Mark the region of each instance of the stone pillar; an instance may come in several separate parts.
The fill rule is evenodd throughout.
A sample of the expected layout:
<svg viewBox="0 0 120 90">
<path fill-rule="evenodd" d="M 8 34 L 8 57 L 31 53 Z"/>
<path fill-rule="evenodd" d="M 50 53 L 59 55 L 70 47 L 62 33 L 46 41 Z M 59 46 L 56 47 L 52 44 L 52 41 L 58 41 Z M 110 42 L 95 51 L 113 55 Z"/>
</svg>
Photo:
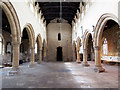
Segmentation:
<svg viewBox="0 0 120 90">
<path fill-rule="evenodd" d="M 39 65 L 42 61 L 42 50 L 43 49 L 39 50 L 39 59 L 38 63 Z"/>
<path fill-rule="evenodd" d="M 80 59 L 79 50 L 77 50 L 77 61 L 75 62 L 80 63 L 81 63 Z"/>
<path fill-rule="evenodd" d="M 33 67 L 35 64 L 35 56 L 34 52 L 35 48 L 33 47 L 31 48 L 30 61 L 30 67 Z"/>
<path fill-rule="evenodd" d="M 85 66 L 89 66 L 88 62 L 87 61 L 87 49 L 83 49 L 83 60 L 82 65 Z"/>
<path fill-rule="evenodd" d="M 95 72 L 104 72 L 106 70 L 102 67 L 101 62 L 101 56 L 100 51 L 101 53 L 100 48 L 99 46 L 96 46 L 94 50 L 95 50 L 95 69 L 94 67 Z"/>
<path fill-rule="evenodd" d="M 12 46 L 13 50 L 12 49 L 13 54 L 12 58 L 13 56 L 12 61 L 12 69 L 9 73 L 10 75 L 14 75 L 18 74 L 20 70 L 19 67 L 19 54 L 20 50 L 19 52 L 20 48 L 19 50 L 20 46 L 20 43 L 16 42 L 12 42 Z"/>
</svg>

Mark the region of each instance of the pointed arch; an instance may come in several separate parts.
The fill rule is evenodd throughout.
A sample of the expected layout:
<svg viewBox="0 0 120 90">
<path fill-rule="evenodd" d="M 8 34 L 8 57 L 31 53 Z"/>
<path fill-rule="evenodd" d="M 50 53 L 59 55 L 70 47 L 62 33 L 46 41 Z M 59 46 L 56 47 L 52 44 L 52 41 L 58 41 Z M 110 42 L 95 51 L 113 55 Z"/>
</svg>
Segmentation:
<svg viewBox="0 0 120 90">
<path fill-rule="evenodd" d="M 92 34 L 88 31 L 90 30 L 85 30 L 83 38 L 83 49 L 86 49 L 88 44 L 88 40 L 90 35 L 92 36 Z"/>
<path fill-rule="evenodd" d="M 90 30 L 85 30 L 83 38 L 83 61 L 82 65 L 85 66 L 89 66 L 88 61 L 87 63 L 88 59 L 88 50 L 90 49 L 92 48 L 90 48 L 88 49 L 89 41 L 90 36 L 92 36 L 92 34 L 88 31 Z M 89 57 L 91 58 L 91 53 L 90 51 Z"/>
<path fill-rule="evenodd" d="M 104 14 L 99 18 L 99 19 L 96 25 L 94 32 L 94 38 L 93 36 L 94 42 L 95 56 L 95 66 L 94 70 L 97 72 L 98 70 L 98 72 L 102 72 L 106 70 L 102 67 L 101 62 L 101 52 L 102 38 L 104 28 L 106 24 L 109 20 L 113 20 L 115 22 L 120 26 L 120 23 L 118 19 L 115 15 L 108 13 Z"/>
<path fill-rule="evenodd" d="M 26 28 L 28 35 L 30 43 L 30 47 L 33 48 L 35 47 L 35 35 L 34 30 L 31 24 L 29 23 L 26 24 L 26 26 L 25 24 L 23 29 Z"/>
<path fill-rule="evenodd" d="M 7 18 L 10 25 L 11 34 L 12 40 L 12 54 L 13 52 L 12 57 L 12 70 L 8 73 L 11 74 L 17 74 L 17 71 L 20 71 L 18 70 L 19 68 L 19 47 L 20 43 L 21 39 L 20 41 L 21 37 L 20 39 L 21 33 L 20 23 L 16 12 L 13 6 L 9 0 L 3 0 L 5 1 L 1 0 L 0 1 L 0 6 L 6 15 Z"/>
<path fill-rule="evenodd" d="M 99 18 L 99 19 L 96 25 L 93 37 L 94 41 L 94 47 L 99 46 L 101 43 L 101 39 L 103 31 L 104 28 L 107 22 L 107 21 L 112 20 L 116 22 L 116 24 L 117 22 L 120 27 L 120 22 L 116 16 L 112 14 L 108 13 L 104 14 Z"/>
<path fill-rule="evenodd" d="M 16 42 L 20 43 L 20 39 L 21 33 L 20 23 L 16 12 L 13 6 L 9 0 L 3 0 L 5 1 L 0 1 L 0 6 L 5 13 L 7 17 L 8 21 L 10 25 L 12 38 L 12 42 Z"/>
</svg>

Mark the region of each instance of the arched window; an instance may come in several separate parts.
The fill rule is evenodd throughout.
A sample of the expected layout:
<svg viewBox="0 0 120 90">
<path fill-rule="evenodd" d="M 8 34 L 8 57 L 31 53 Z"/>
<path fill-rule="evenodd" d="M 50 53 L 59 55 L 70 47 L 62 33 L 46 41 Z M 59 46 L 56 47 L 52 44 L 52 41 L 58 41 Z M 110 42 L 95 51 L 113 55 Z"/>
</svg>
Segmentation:
<svg viewBox="0 0 120 90">
<path fill-rule="evenodd" d="M 58 33 L 58 38 L 59 42 L 61 39 L 61 35 L 62 34 Z"/>
<path fill-rule="evenodd" d="M 107 43 L 108 45 L 106 37 L 103 44 L 103 54 L 106 55 L 108 54 L 108 48 Z"/>
</svg>

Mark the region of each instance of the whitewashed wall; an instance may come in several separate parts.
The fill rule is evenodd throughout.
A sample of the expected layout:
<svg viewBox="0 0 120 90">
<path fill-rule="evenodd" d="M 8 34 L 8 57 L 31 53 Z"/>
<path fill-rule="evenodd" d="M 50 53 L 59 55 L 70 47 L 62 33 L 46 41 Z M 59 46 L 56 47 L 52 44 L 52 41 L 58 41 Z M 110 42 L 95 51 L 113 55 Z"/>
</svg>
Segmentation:
<svg viewBox="0 0 120 90">
<path fill-rule="evenodd" d="M 25 0 L 16 0 L 18 1 L 14 0 L 10 0 L 14 7 L 17 13 L 20 23 L 21 28 L 21 32 L 22 32 L 25 25 L 25 24 L 30 23 L 32 26 L 34 30 L 35 34 L 35 39 L 39 33 L 40 33 L 40 34 L 42 38 L 42 40 L 45 39 L 46 41 L 46 30 L 43 24 L 39 22 L 39 21 L 33 13 L 29 6 L 27 4 Z"/>
<path fill-rule="evenodd" d="M 94 0 L 93 4 L 92 5 L 87 11 L 85 15 L 85 17 L 84 15 L 82 19 L 78 24 L 77 22 L 77 26 L 74 31 L 74 28 L 72 31 L 72 42 L 74 39 L 75 41 L 78 36 L 81 38 L 81 41 L 82 39 L 81 36 L 82 38 L 82 34 L 81 25 L 83 28 L 83 35 L 86 29 L 90 31 L 92 34 L 93 37 L 93 33 L 92 30 L 93 32 L 93 27 L 91 26 L 96 26 L 97 23 L 99 19 L 103 14 L 108 13 L 112 14 L 116 16 L 118 19 L 118 1 L 120 1 L 120 0 Z M 81 54 L 83 51 L 83 46 L 81 46 Z M 77 33 L 77 36 L 74 34 Z"/>
</svg>

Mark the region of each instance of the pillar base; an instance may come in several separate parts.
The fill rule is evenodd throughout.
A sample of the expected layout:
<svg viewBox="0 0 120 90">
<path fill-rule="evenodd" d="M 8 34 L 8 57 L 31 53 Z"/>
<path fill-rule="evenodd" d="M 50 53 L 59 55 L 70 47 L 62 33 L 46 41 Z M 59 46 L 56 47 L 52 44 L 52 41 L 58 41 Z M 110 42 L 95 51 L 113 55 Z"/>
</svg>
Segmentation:
<svg viewBox="0 0 120 90">
<path fill-rule="evenodd" d="M 100 72 L 98 73 L 102 72 L 105 72 L 105 69 L 101 66 L 95 66 L 94 71 L 96 72 Z"/>
<path fill-rule="evenodd" d="M 12 68 L 9 72 L 8 74 L 11 75 L 16 75 L 21 73 L 19 72 L 23 71 L 19 68 Z"/>
<path fill-rule="evenodd" d="M 76 61 L 76 63 L 81 63 L 81 61 Z"/>
<path fill-rule="evenodd" d="M 30 64 L 29 67 L 32 68 L 36 66 L 36 64 Z"/>
<path fill-rule="evenodd" d="M 82 62 L 82 66 L 86 66 L 84 67 L 91 66 L 87 63 L 89 62 Z"/>
</svg>

